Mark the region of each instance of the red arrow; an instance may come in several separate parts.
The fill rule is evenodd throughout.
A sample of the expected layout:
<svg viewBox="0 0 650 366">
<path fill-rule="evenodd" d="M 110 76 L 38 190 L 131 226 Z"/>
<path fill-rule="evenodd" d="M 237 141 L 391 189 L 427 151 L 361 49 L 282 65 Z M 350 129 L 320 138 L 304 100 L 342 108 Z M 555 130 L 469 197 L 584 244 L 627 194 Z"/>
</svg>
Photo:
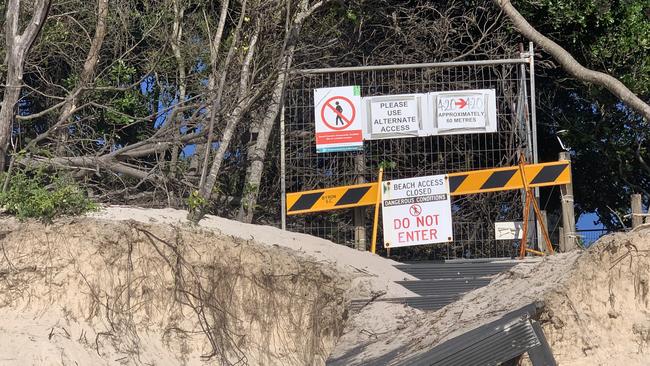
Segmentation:
<svg viewBox="0 0 650 366">
<path fill-rule="evenodd" d="M 459 101 L 454 103 L 457 107 L 458 105 L 460 109 L 464 108 L 467 104 L 467 102 L 465 100 L 461 99 L 459 99 Z"/>
</svg>

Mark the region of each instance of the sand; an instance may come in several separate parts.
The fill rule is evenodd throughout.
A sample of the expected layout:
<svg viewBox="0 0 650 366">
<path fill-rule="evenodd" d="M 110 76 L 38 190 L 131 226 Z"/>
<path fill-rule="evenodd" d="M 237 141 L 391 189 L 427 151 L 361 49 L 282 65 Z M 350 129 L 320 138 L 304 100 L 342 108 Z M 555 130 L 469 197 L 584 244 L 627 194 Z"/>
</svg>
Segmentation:
<svg viewBox="0 0 650 366">
<path fill-rule="evenodd" d="M 398 349 L 403 355 L 386 364 L 402 362 L 408 357 L 426 352 L 444 341 L 487 323 L 532 302 L 541 302 L 545 305 L 539 319 L 558 364 L 563 366 L 610 365 L 641 366 L 650 364 L 650 309 L 648 305 L 650 293 L 650 224 L 631 233 L 612 234 L 601 239 L 587 251 L 577 251 L 550 256 L 537 263 L 522 263 L 499 275 L 487 286 L 468 293 L 458 301 L 434 312 L 412 313 L 369 334 L 359 331 L 367 321 L 354 315 L 348 322 L 343 334 L 330 358 L 344 361 L 345 365 L 362 365 L 370 360 L 377 360 Z M 392 311 L 399 314 L 394 307 L 383 311 Z"/>
<path fill-rule="evenodd" d="M 469 292 L 458 301 L 438 311 L 424 312 L 399 304 L 375 301 L 354 314 L 346 309 L 353 298 L 416 296 L 394 282 L 412 277 L 394 268 L 395 262 L 306 235 L 285 232 L 273 227 L 250 225 L 208 215 L 198 226 L 187 222 L 184 211 L 165 209 L 159 210 L 111 206 L 86 218 L 63 219 L 49 225 L 0 218 L 0 365 L 204 365 L 208 364 L 275 365 L 323 365 L 327 358 L 343 360 L 346 365 L 362 365 L 369 360 L 387 357 L 395 363 L 429 350 L 439 344 L 536 300 L 545 306 L 539 319 L 559 365 L 647 365 L 650 358 L 650 283 L 650 224 L 631 233 L 609 235 L 587 250 L 561 254 L 535 261 L 521 263 L 492 280 L 489 286 Z M 405 354 L 397 358 L 389 357 L 397 349 Z"/>
<path fill-rule="evenodd" d="M 184 211 L 110 207 L 84 218 L 60 219 L 49 225 L 34 221 L 20 222 L 4 216 L 0 222 L 0 365 L 323 365 L 342 331 L 348 315 L 347 308 L 352 298 L 414 296 L 393 281 L 411 277 L 392 267 L 395 262 L 305 235 L 288 233 L 271 227 L 249 225 L 209 216 L 197 226 L 186 222 Z M 390 319 L 390 314 L 380 313 L 383 318 Z"/>
<path fill-rule="evenodd" d="M 282 247 L 290 249 L 321 262 L 356 272 L 358 276 L 356 281 L 360 282 L 356 287 L 359 292 L 355 297 L 364 298 L 369 297 L 370 293 L 385 293 L 384 297 L 409 297 L 418 295 L 393 282 L 413 279 L 413 277 L 393 267 L 397 262 L 367 252 L 363 252 L 341 245 L 337 245 L 327 240 L 304 234 L 290 232 L 269 226 L 247 224 L 211 215 L 207 215 L 199 222 L 198 227 L 247 240 L 253 240 L 263 245 Z M 147 209 L 128 206 L 109 206 L 98 212 L 88 215 L 92 217 L 111 220 L 133 220 L 145 223 L 170 224 L 189 227 L 194 226 L 186 219 L 187 211 L 172 209 Z"/>
</svg>

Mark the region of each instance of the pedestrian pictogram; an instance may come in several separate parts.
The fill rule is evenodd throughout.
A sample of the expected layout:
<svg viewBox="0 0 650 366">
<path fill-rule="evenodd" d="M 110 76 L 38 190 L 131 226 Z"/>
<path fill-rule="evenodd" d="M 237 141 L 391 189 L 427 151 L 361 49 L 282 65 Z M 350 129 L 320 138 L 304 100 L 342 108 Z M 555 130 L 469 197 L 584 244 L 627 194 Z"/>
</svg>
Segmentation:
<svg viewBox="0 0 650 366">
<path fill-rule="evenodd" d="M 321 117 L 324 124 L 332 130 L 344 130 L 352 125 L 356 117 L 356 109 L 351 100 L 343 96 L 335 96 L 328 99 L 321 108 Z"/>
<path fill-rule="evenodd" d="M 410 212 L 411 216 L 418 216 L 421 214 L 422 210 L 421 206 L 417 204 L 413 204 L 409 209 L 409 214 Z"/>
<path fill-rule="evenodd" d="M 361 119 L 358 112 L 361 105 L 360 88 L 357 86 L 349 86 L 345 87 L 323 88 L 314 90 L 314 94 L 315 110 L 314 108 L 316 146 L 317 152 L 321 153 L 345 151 L 357 151 L 363 149 L 363 135 Z"/>
</svg>

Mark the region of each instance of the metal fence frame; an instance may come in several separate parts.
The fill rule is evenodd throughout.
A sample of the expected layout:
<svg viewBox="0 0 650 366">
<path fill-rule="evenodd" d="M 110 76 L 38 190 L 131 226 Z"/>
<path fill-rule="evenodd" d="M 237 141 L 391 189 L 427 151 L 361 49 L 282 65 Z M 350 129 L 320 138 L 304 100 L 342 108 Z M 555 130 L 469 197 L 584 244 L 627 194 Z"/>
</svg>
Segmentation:
<svg viewBox="0 0 650 366">
<path fill-rule="evenodd" d="M 531 41 L 528 52 L 521 53 L 519 58 L 511 58 L 484 60 L 469 61 L 439 62 L 415 64 L 365 66 L 300 70 L 294 70 L 290 79 L 300 77 L 319 75 L 334 75 L 342 73 L 366 73 L 386 71 L 398 72 L 418 69 L 422 70 L 449 69 L 464 67 L 515 66 L 519 65 L 517 72 L 517 87 L 518 93 L 523 92 L 523 96 L 517 94 L 518 98 L 523 97 L 525 102 L 523 107 L 517 102 L 517 108 L 526 108 L 522 111 L 526 126 L 526 152 L 530 161 L 538 163 L 535 89 L 534 58 L 534 48 Z M 280 153 L 281 195 L 281 226 L 283 230 L 287 230 L 286 200 L 287 186 L 287 112 L 291 105 L 287 106 L 288 96 L 292 91 L 289 83 L 283 101 L 280 118 Z M 531 230 L 531 240 L 536 241 L 538 234 Z M 509 253 L 496 253 L 507 257 Z M 535 194 L 539 198 L 539 192 L 536 188 Z M 458 235 L 461 240 L 462 235 Z"/>
<path fill-rule="evenodd" d="M 605 228 L 601 229 L 580 229 L 576 230 L 576 235 L 581 241 L 583 246 L 588 247 L 590 246 L 602 237 L 613 232 Z"/>
</svg>

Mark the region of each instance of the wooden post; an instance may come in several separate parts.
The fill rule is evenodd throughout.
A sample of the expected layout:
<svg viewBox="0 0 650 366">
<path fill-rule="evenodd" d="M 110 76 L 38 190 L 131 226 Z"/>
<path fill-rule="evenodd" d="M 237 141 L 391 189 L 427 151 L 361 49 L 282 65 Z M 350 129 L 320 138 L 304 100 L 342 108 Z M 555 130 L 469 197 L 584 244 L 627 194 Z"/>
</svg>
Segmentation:
<svg viewBox="0 0 650 366">
<path fill-rule="evenodd" d="M 355 229 L 354 232 L 356 249 L 362 251 L 366 251 L 366 207 L 359 207 L 354 209 L 353 216 Z M 360 184 L 365 183 L 365 179 L 363 175 L 365 168 L 365 156 L 363 151 L 355 156 L 355 166 L 356 180 L 355 184 Z"/>
<path fill-rule="evenodd" d="M 380 210 L 381 204 L 382 183 L 383 177 L 383 168 L 379 169 L 377 184 L 377 200 L 375 206 L 373 224 L 373 228 L 371 242 L 371 251 L 374 255 L 376 252 L 376 246 L 378 226 L 379 208 Z"/>
<path fill-rule="evenodd" d="M 566 250 L 565 239 L 563 227 L 559 227 L 558 229 L 559 245 L 559 251 L 561 252 L 565 252 Z"/>
<path fill-rule="evenodd" d="M 542 240 L 544 233 L 542 233 L 542 228 L 548 228 L 548 223 L 547 214 L 546 210 L 540 210 L 540 216 L 538 219 L 541 223 L 538 227 L 538 250 L 547 254 L 551 254 L 550 253 L 544 240 Z M 550 233 L 547 234 L 550 235 Z"/>
<path fill-rule="evenodd" d="M 366 234 L 365 221 L 366 211 L 365 207 L 359 207 L 354 209 L 354 215 L 355 237 L 355 246 L 357 250 L 364 251 L 366 250 Z"/>
<path fill-rule="evenodd" d="M 560 186 L 562 210 L 562 217 L 564 240 L 564 251 L 569 251 L 577 248 L 574 204 L 573 191 L 572 183 Z M 559 155 L 559 160 L 571 161 L 570 152 L 561 152 Z"/>
<path fill-rule="evenodd" d="M 632 228 L 638 227 L 644 222 L 642 214 L 643 214 L 642 203 L 642 196 L 639 194 L 632 194 L 631 197 L 632 222 Z"/>
</svg>

